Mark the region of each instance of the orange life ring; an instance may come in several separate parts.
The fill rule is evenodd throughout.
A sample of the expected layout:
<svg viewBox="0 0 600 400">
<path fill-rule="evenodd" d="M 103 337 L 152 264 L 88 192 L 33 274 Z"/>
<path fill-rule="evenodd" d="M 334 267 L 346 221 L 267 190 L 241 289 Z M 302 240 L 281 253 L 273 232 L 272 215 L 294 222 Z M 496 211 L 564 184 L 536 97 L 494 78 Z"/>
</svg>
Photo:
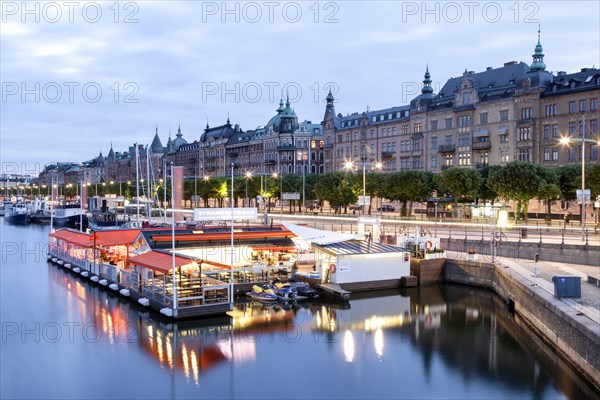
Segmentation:
<svg viewBox="0 0 600 400">
<path fill-rule="evenodd" d="M 330 264 L 329 268 L 331 273 L 335 273 L 336 271 L 336 265 L 334 264 Z"/>
<path fill-rule="evenodd" d="M 427 240 L 425 244 L 425 247 L 427 250 L 431 250 L 433 248 L 433 244 L 431 240 Z"/>
</svg>

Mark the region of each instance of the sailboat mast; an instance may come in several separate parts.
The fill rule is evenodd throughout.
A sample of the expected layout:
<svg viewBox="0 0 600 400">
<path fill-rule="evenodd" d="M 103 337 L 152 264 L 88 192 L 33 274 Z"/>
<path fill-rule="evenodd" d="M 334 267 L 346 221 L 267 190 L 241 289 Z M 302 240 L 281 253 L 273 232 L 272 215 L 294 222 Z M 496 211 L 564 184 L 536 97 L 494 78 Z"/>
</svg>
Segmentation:
<svg viewBox="0 0 600 400">
<path fill-rule="evenodd" d="M 136 208 L 137 212 L 136 219 L 136 226 L 140 228 L 140 215 L 139 194 L 139 158 L 138 145 L 139 144 L 135 143 L 135 151 L 136 173 Z"/>
</svg>

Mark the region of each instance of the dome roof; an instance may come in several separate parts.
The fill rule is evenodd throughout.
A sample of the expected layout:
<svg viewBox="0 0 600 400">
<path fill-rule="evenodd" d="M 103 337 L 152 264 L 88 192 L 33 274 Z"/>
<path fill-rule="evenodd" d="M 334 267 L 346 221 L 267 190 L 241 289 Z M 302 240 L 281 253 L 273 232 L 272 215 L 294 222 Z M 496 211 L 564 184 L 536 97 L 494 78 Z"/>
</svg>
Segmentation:
<svg viewBox="0 0 600 400">
<path fill-rule="evenodd" d="M 187 141 L 182 137 L 183 135 L 182 136 L 180 125 L 178 128 L 178 134 L 177 132 L 176 137 L 172 142 L 172 146 L 175 151 L 176 151 L 183 145 L 187 144 Z"/>
</svg>

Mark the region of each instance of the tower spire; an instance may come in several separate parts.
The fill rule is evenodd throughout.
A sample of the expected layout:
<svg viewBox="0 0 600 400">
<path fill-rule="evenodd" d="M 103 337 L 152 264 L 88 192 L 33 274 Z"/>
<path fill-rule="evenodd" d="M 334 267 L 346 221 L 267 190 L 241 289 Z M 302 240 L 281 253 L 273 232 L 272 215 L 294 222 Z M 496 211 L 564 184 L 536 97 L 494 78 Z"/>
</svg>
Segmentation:
<svg viewBox="0 0 600 400">
<path fill-rule="evenodd" d="M 422 94 L 432 94 L 433 90 L 431 86 L 431 82 L 430 75 L 428 68 L 428 62 L 426 65 L 426 71 L 424 75 L 423 86 L 422 90 Z"/>
<path fill-rule="evenodd" d="M 538 25 L 538 39 L 537 44 L 535 47 L 534 54 L 532 55 L 533 61 L 530 67 L 531 71 L 545 71 L 546 66 L 544 62 L 544 57 L 543 48 L 541 42 L 541 27 L 542 26 Z"/>
</svg>

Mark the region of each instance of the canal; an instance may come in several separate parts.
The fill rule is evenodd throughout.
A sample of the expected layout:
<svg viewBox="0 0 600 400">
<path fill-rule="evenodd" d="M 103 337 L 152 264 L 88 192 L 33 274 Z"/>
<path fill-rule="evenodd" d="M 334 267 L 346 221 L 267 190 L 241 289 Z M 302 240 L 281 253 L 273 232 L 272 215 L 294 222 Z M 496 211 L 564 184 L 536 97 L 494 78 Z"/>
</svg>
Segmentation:
<svg viewBox="0 0 600 400">
<path fill-rule="evenodd" d="M 230 317 L 208 320 L 173 323 L 46 262 L 48 226 L 10 226 L 0 220 L 1 235 L 0 300 L 2 329 L 0 367 L 0 398 L 78 398 L 412 398 L 498 398 L 575 399 L 598 398 L 598 394 L 508 311 L 492 292 L 452 285 L 429 286 L 361 296 L 352 300 L 349 307 L 320 302 L 265 306 L 240 299 Z"/>
</svg>

